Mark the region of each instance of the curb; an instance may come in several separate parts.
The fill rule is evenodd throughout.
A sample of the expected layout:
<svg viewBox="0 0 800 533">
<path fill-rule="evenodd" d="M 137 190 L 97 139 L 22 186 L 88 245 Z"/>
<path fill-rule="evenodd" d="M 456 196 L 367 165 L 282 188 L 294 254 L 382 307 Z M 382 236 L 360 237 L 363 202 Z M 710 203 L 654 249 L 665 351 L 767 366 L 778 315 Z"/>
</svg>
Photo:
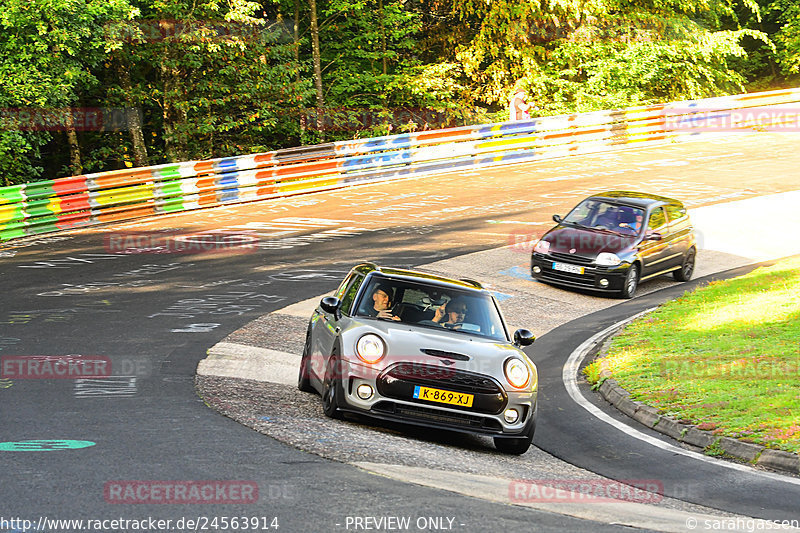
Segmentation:
<svg viewBox="0 0 800 533">
<path fill-rule="evenodd" d="M 686 424 L 660 414 L 658 410 L 641 402 L 630 399 L 630 393 L 618 384 L 608 369 L 601 365 L 600 378 L 602 382 L 598 390 L 599 394 L 619 411 L 647 427 L 682 443 L 701 449 L 706 455 L 716 455 L 776 471 L 796 475 L 800 475 L 800 455 L 785 451 L 770 449 L 758 444 L 750 443 L 727 437 L 721 437 L 706 430 L 700 430 L 695 425 Z M 613 331 L 598 345 L 599 349 L 595 350 L 594 358 L 603 357 L 607 352 L 611 341 L 632 319 Z"/>
</svg>

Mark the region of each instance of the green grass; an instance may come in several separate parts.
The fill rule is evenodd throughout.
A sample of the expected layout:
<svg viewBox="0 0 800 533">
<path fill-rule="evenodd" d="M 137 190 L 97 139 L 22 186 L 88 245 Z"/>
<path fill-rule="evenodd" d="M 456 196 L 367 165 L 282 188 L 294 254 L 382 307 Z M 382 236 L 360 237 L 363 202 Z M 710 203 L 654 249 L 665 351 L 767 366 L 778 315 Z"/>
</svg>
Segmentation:
<svg viewBox="0 0 800 533">
<path fill-rule="evenodd" d="M 715 282 L 666 304 L 655 311 L 635 321 L 613 340 L 604 362 L 620 385 L 631 393 L 631 397 L 657 408 L 664 414 L 718 434 L 792 452 L 800 452 L 800 258 L 793 258 L 731 280 Z M 598 377 L 600 361 L 594 361 L 584 371 L 590 382 Z"/>
</svg>

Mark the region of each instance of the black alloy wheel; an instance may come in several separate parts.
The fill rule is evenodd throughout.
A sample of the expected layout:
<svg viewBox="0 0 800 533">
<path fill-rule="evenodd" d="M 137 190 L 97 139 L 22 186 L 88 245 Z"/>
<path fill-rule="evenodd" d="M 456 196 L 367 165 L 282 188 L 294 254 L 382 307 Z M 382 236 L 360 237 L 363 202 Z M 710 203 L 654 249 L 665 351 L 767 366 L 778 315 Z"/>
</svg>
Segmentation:
<svg viewBox="0 0 800 533">
<path fill-rule="evenodd" d="M 341 365 L 339 361 L 338 355 L 335 350 L 327 365 L 323 382 L 323 390 L 322 395 L 323 411 L 326 416 L 331 418 L 338 419 L 342 419 L 342 414 L 339 408 L 339 402 L 341 377 L 340 372 Z"/>
<path fill-rule="evenodd" d="M 695 248 L 691 248 L 684 257 L 682 265 L 680 269 L 673 272 L 673 276 L 676 281 L 684 282 L 690 280 L 693 274 L 696 257 L 696 252 Z"/>
<path fill-rule="evenodd" d="M 638 286 L 639 280 L 639 268 L 638 264 L 633 264 L 628 270 L 626 274 L 622 290 L 620 294 L 621 298 L 629 299 L 633 297 Z"/>
<path fill-rule="evenodd" d="M 310 383 L 309 370 L 309 365 L 311 348 L 310 331 L 307 334 L 305 343 L 301 359 L 298 378 L 298 389 L 303 392 L 316 392 Z"/>
</svg>

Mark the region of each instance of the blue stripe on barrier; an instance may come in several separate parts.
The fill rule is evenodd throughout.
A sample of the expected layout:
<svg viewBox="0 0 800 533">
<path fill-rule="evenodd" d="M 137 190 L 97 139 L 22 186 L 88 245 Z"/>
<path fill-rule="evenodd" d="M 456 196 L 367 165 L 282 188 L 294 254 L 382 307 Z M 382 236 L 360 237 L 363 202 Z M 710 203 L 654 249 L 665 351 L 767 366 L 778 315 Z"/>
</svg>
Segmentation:
<svg viewBox="0 0 800 533">
<path fill-rule="evenodd" d="M 411 150 L 403 150 L 385 154 L 359 157 L 349 158 L 342 162 L 342 167 L 346 169 L 349 167 L 364 166 L 370 166 L 374 164 L 402 164 L 411 162 L 412 154 Z"/>
<path fill-rule="evenodd" d="M 218 191 L 218 201 L 221 203 L 225 203 L 237 201 L 239 198 L 239 189 L 222 189 Z"/>
<path fill-rule="evenodd" d="M 215 163 L 215 167 L 219 169 L 223 169 L 238 168 L 238 158 L 227 158 L 219 160 Z"/>
<path fill-rule="evenodd" d="M 238 185 L 238 180 L 239 172 L 230 172 L 223 174 L 219 175 L 216 180 L 219 185 L 225 188 Z"/>
</svg>

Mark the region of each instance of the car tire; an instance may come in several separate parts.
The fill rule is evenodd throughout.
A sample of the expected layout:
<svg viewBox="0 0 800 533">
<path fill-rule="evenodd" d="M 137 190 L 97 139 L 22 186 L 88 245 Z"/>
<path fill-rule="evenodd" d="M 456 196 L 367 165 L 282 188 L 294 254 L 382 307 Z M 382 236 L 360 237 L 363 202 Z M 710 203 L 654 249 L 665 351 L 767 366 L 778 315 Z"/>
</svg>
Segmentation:
<svg viewBox="0 0 800 533">
<path fill-rule="evenodd" d="M 673 272 L 673 276 L 676 281 L 682 282 L 689 281 L 693 274 L 696 257 L 696 250 L 692 247 L 687 253 L 684 258 L 680 269 Z"/>
<path fill-rule="evenodd" d="M 322 400 L 324 414 L 329 418 L 338 419 L 342 419 L 342 413 L 339 409 L 340 398 L 341 394 L 341 387 L 338 385 L 341 383 L 340 366 L 338 355 L 335 351 L 330 358 L 325 372 L 325 376 L 323 381 Z"/>
<path fill-rule="evenodd" d="M 306 335 L 306 340 L 301 358 L 298 379 L 298 389 L 303 392 L 315 392 L 315 390 L 310 383 L 309 370 L 309 364 L 311 348 L 310 347 L 311 342 L 310 335 L 310 331 Z"/>
<path fill-rule="evenodd" d="M 496 449 L 502 453 L 512 455 L 521 455 L 528 451 L 532 443 L 535 429 L 535 425 L 532 425 L 527 436 L 521 437 L 494 437 L 494 442 Z"/>
<path fill-rule="evenodd" d="M 625 277 L 622 289 L 620 293 L 620 297 L 626 299 L 633 298 L 639 283 L 639 266 L 635 262 L 628 270 Z"/>
</svg>

